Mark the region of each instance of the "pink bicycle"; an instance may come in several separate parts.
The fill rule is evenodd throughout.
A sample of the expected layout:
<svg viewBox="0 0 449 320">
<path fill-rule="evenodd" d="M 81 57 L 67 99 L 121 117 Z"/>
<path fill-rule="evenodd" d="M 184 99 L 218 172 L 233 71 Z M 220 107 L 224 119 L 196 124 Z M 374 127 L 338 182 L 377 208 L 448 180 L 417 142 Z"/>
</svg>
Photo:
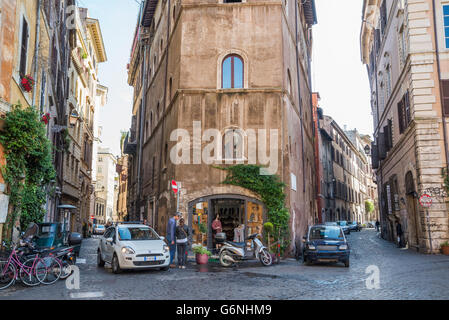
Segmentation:
<svg viewBox="0 0 449 320">
<path fill-rule="evenodd" d="M 26 286 L 35 286 L 45 282 L 47 275 L 47 269 L 46 264 L 42 258 L 40 258 L 39 254 L 35 254 L 33 258 L 24 254 L 20 247 L 17 251 L 16 245 L 14 245 L 10 254 L 6 261 L 0 261 L 0 291 L 9 287 L 19 278 Z"/>
</svg>

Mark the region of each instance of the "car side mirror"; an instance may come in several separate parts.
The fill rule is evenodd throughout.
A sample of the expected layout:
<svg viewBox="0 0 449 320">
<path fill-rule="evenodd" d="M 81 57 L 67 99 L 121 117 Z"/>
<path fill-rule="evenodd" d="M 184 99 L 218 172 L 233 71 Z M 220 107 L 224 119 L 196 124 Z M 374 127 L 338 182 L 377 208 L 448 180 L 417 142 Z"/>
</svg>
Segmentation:
<svg viewBox="0 0 449 320">
<path fill-rule="evenodd" d="M 160 236 L 160 239 L 164 241 L 165 239 L 165 237 L 164 236 Z"/>
<path fill-rule="evenodd" d="M 113 242 L 113 238 L 111 236 L 110 238 L 106 238 L 106 242 L 111 242 L 112 243 Z"/>
<path fill-rule="evenodd" d="M 303 243 L 305 243 L 307 239 L 307 238 L 305 235 L 302 240 Z"/>
</svg>

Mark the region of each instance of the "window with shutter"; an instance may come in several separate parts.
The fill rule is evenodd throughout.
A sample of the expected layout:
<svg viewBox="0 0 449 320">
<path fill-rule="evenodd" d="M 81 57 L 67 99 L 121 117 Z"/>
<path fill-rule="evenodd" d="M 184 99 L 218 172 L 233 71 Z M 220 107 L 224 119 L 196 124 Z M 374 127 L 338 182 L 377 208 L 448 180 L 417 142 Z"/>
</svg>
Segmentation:
<svg viewBox="0 0 449 320">
<path fill-rule="evenodd" d="M 383 129 L 384 131 L 384 135 L 385 151 L 387 152 L 391 149 L 390 140 L 390 129 L 388 125 L 386 127 L 385 125 Z"/>
<path fill-rule="evenodd" d="M 449 80 L 442 80 L 441 83 L 442 87 L 443 103 L 443 108 L 444 114 L 445 116 L 449 116 Z"/>
<path fill-rule="evenodd" d="M 28 24 L 25 18 L 23 18 L 22 29 L 21 50 L 19 71 L 21 76 L 27 75 L 26 74 L 27 61 L 28 41 L 29 33 L 28 28 Z"/>
<path fill-rule="evenodd" d="M 393 149 L 393 134 L 392 121 L 390 118 L 388 121 L 388 126 L 387 124 L 388 130 L 388 138 L 387 136 L 388 142 L 388 149 L 389 151 L 392 147 Z"/>
<path fill-rule="evenodd" d="M 404 99 L 401 99 L 398 103 L 398 117 L 399 131 L 401 135 L 405 130 L 405 125 L 404 120 L 405 122 L 404 109 Z"/>
<path fill-rule="evenodd" d="M 379 160 L 384 160 L 386 157 L 385 139 L 385 135 L 384 132 L 380 132 L 378 136 L 377 142 L 378 144 L 379 155 Z"/>
<path fill-rule="evenodd" d="M 407 128 L 411 121 L 410 103 L 409 95 L 409 91 L 407 90 L 405 94 L 403 99 L 404 99 L 405 117 L 405 122 L 406 124 L 404 128 L 405 129 Z"/>
</svg>

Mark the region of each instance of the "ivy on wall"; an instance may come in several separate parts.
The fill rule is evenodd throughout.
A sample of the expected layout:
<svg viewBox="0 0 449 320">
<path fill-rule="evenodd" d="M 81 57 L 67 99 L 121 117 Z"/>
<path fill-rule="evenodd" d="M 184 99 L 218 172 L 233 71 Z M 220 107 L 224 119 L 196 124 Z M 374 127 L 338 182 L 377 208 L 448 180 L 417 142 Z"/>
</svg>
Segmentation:
<svg viewBox="0 0 449 320">
<path fill-rule="evenodd" d="M 8 216 L 5 232 L 10 231 L 14 225 L 17 218 L 20 214 L 20 224 L 22 229 L 26 228 L 30 222 L 41 222 L 45 214 L 44 205 L 46 201 L 46 187 L 56 176 L 52 160 L 52 146 L 46 135 L 46 129 L 44 124 L 41 120 L 40 114 L 35 108 L 29 107 L 24 108 L 20 105 L 12 106 L 12 110 L 6 114 L 4 127 L 0 134 L 0 143 L 3 145 L 6 159 L 6 165 L 1 168 L 4 179 L 9 188 L 10 199 L 10 203 L 12 210 Z"/>
<path fill-rule="evenodd" d="M 286 196 L 284 192 L 285 184 L 281 181 L 277 175 L 260 175 L 261 166 L 253 165 L 236 165 L 227 167 L 216 167 L 227 172 L 227 178 L 221 183 L 225 184 L 239 186 L 249 190 L 257 194 L 265 205 L 267 210 L 267 221 L 272 223 L 274 227 L 273 237 L 275 241 L 279 241 L 281 245 L 281 255 L 290 244 L 289 237 L 289 223 L 290 215 L 288 210 L 285 206 L 285 202 Z"/>
</svg>

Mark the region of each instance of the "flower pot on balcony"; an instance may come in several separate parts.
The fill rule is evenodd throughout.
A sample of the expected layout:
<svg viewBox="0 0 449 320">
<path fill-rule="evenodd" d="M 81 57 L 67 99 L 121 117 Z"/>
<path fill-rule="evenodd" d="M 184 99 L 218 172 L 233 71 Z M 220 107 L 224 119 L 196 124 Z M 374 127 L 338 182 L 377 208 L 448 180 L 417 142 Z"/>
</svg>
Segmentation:
<svg viewBox="0 0 449 320">
<path fill-rule="evenodd" d="M 196 263 L 200 265 L 204 265 L 208 263 L 209 258 L 208 254 L 196 254 Z"/>
</svg>

